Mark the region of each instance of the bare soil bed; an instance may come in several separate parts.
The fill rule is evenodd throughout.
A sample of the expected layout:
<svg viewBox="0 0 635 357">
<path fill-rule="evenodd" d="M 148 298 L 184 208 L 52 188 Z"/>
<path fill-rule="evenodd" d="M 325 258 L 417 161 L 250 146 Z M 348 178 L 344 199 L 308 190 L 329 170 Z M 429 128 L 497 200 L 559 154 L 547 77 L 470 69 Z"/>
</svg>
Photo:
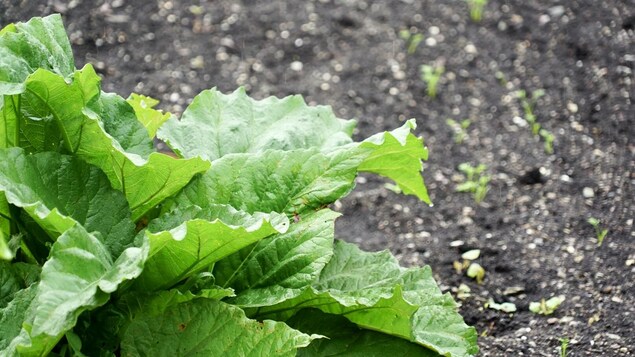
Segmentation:
<svg viewBox="0 0 635 357">
<path fill-rule="evenodd" d="M 34 1 L 0 0 L 0 25 L 57 12 L 62 12 L 79 67 L 90 61 L 103 76 L 103 88 L 125 96 L 134 91 L 162 100 L 162 108 L 179 114 L 198 91 L 214 86 L 227 93 L 242 85 L 256 98 L 302 93 L 310 104 L 330 104 L 339 117 L 358 119 L 358 137 L 400 126 L 404 120 L 414 117 L 431 153 L 423 174 L 435 206 L 429 207 L 413 198 L 395 194 L 377 177 L 362 177 L 355 191 L 335 208 L 345 214 L 338 222 L 338 235 L 369 250 L 391 249 L 405 265 L 431 265 L 442 288 L 457 295 L 460 283 L 471 288 L 470 296 L 459 300 L 464 319 L 479 330 L 481 356 L 553 356 L 559 353 L 561 337 L 570 339 L 569 356 L 629 356 L 635 354 L 635 234 L 633 230 L 635 166 L 635 2 L 631 0 L 490 0 L 480 23 L 472 22 L 465 1 L 359 0 L 279 1 L 181 1 L 177 0 L 133 1 L 112 0 Z M 487 196 L 478 204 L 469 194 L 454 191 L 463 176 L 458 169 L 459 163 L 484 164 L 492 178 Z M 547 154 L 539 137 L 532 134 L 516 90 L 546 91 L 533 108 L 538 122 L 555 137 L 553 154 Z M 481 249 L 477 262 L 487 271 L 482 285 L 452 267 L 464 251 Z M 444 65 L 436 99 L 429 97 L 418 72 L 421 64 Z M 553 315 L 543 316 L 528 311 L 529 303 L 561 294 L 567 298 Z M 453 129 L 446 124 L 447 118 L 472 121 L 463 143 L 455 143 Z M 399 33 L 403 29 L 423 35 L 423 41 L 410 53 Z M 601 247 L 587 218 L 595 217 L 609 231 Z M 488 300 L 515 303 L 518 312 L 507 313 L 484 307 Z"/>
</svg>

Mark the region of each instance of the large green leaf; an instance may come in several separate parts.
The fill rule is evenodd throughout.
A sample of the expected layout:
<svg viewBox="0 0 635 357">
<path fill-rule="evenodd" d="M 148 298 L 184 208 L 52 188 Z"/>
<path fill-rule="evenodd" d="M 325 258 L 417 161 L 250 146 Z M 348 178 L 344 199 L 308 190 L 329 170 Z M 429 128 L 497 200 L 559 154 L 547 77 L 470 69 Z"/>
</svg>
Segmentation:
<svg viewBox="0 0 635 357">
<path fill-rule="evenodd" d="M 247 212 L 270 211 L 292 214 L 301 214 L 306 210 L 313 210 L 329 204 L 347 193 L 353 188 L 357 165 L 361 163 L 361 158 L 350 152 L 340 151 L 330 154 L 324 154 L 315 149 L 302 149 L 291 151 L 269 150 L 261 153 L 245 154 L 231 154 L 215 161 L 211 169 L 200 177 L 192 181 L 175 199 L 178 208 L 193 205 L 205 206 L 208 201 L 232 205 L 236 208 Z"/>
<path fill-rule="evenodd" d="M 242 310 L 234 306 L 210 299 L 197 299 L 192 301 L 170 306 L 161 314 L 138 314 L 125 332 L 121 346 L 122 355 L 129 356 L 249 356 L 257 357 L 266 356 L 295 356 L 297 349 L 308 345 L 316 336 L 310 336 L 290 328 L 283 323 L 267 320 L 260 322 L 246 318 Z"/>
<path fill-rule="evenodd" d="M 245 305 L 254 300 L 259 301 L 261 305 L 272 305 L 291 298 L 298 295 L 318 277 L 320 272 L 332 256 L 334 235 L 334 219 L 340 215 L 327 209 L 312 213 L 298 216 L 299 221 L 291 225 L 289 231 L 266 238 L 218 262 L 214 268 L 216 283 L 222 286 L 229 286 L 236 290 L 238 296 L 230 302 L 240 305 Z"/>
<path fill-rule="evenodd" d="M 246 94 L 244 88 L 239 88 L 235 92 L 226 95 L 214 89 L 204 91 L 196 96 L 179 121 L 175 119 L 168 120 L 158 131 L 158 137 L 166 142 L 175 152 L 184 157 L 200 157 L 212 161 L 231 153 L 250 153 L 264 151 L 268 149 L 289 150 L 305 148 L 316 148 L 325 149 L 340 146 L 349 142 L 355 122 L 336 118 L 329 106 L 310 107 L 306 104 L 300 95 L 292 96 L 281 99 L 271 97 L 258 101 L 251 98 Z"/>
<path fill-rule="evenodd" d="M 202 270 L 209 269 L 212 264 L 225 257 L 272 234 L 284 232 L 288 229 L 289 223 L 286 216 L 274 213 L 268 214 L 260 213 L 248 214 L 225 205 L 210 205 L 205 208 L 194 206 L 181 210 L 179 209 L 160 217 L 151 223 L 146 233 L 150 241 L 150 254 L 142 275 L 136 282 L 140 290 L 150 291 L 168 288 Z"/>
<path fill-rule="evenodd" d="M 39 266 L 20 262 L 11 264 L 7 262 L 0 261 L 0 308 L 4 308 L 13 298 L 15 293 L 22 289 L 26 288 L 33 284 L 39 280 L 40 270 Z"/>
<path fill-rule="evenodd" d="M 308 347 L 300 349 L 297 356 L 304 357 L 348 356 L 353 357 L 383 357 L 387 356 L 400 357 L 438 357 L 439 354 L 414 343 L 392 336 L 368 330 L 361 329 L 343 317 L 338 315 L 326 314 L 316 309 L 302 309 L 286 322 L 290 326 L 305 333 L 322 335 L 327 338 L 314 340 Z"/>
<path fill-rule="evenodd" d="M 36 151 L 63 145 L 65 150 L 102 169 L 106 174 L 114 188 L 123 191 L 131 207 L 133 220 L 136 220 L 163 200 L 179 191 L 196 174 L 209 169 L 209 163 L 197 158 L 186 160 L 178 160 L 166 155 L 154 152 L 146 157 L 137 155 L 148 151 L 144 143 L 149 140 L 140 125 L 130 114 L 134 111 L 123 99 L 110 97 L 100 98 L 99 77 L 88 64 L 83 70 L 74 73 L 72 82 L 68 83 L 60 76 L 45 70 L 38 70 L 28 78 L 25 93 L 21 96 L 20 111 L 23 121 L 31 125 L 20 130 L 23 135 Z M 119 111 L 110 114 L 113 118 L 102 120 L 99 113 L 104 107 L 113 107 Z M 120 142 L 107 132 L 103 127 L 110 127 L 112 133 L 121 138 L 125 138 L 124 144 L 136 152 L 127 152 Z M 123 128 L 120 121 L 127 119 L 135 124 L 129 123 L 131 129 Z M 112 116 L 122 111 L 127 115 L 119 117 Z"/>
<path fill-rule="evenodd" d="M 97 113 L 103 124 L 104 130 L 116 140 L 127 153 L 136 154 L 145 157 L 154 152 L 153 143 L 143 125 L 137 119 L 135 109 L 123 98 L 115 94 L 102 92 L 97 101 L 89 103 L 91 109 Z"/>
<path fill-rule="evenodd" d="M 469 356 L 477 353 L 475 330 L 465 325 L 462 318 L 456 311 L 456 307 L 450 295 L 441 293 L 434 280 L 429 267 L 408 269 L 401 268 L 394 257 L 389 252 L 369 253 L 361 252 L 356 246 L 337 241 L 334 256 L 322 271 L 318 280 L 300 295 L 277 305 L 248 309 L 248 315 L 260 318 L 271 318 L 284 321 L 303 308 L 314 307 L 327 313 L 341 315 L 361 327 L 393 335 L 419 344 L 447 356 Z M 249 306 L 257 305 L 258 301 L 249 301 Z"/>
<path fill-rule="evenodd" d="M 32 309 L 32 304 L 37 292 L 37 285 L 32 285 L 27 288 L 17 291 L 12 296 L 12 300 L 4 308 L 0 308 L 0 356 L 18 356 L 17 349 L 17 345 L 23 341 L 28 341 L 28 334 L 22 328 L 24 322 Z"/>
<path fill-rule="evenodd" d="M 427 203 L 432 204 L 420 173 L 423 169 L 422 160 L 428 160 L 428 150 L 423 144 L 423 139 L 411 134 L 411 130 L 417 129 L 415 119 L 410 119 L 401 127 L 390 132 L 380 133 L 373 136 L 361 143 L 360 148 L 368 148 L 370 153 L 359 167 L 359 171 L 375 173 L 394 180 L 403 193 L 415 195 L 421 200 Z"/>
<path fill-rule="evenodd" d="M 141 248 L 135 247 L 127 248 L 114 262 L 105 245 L 92 234 L 88 233 L 81 225 L 75 225 L 58 238 L 52 247 L 49 260 L 44 264 L 36 295 L 29 308 L 29 313 L 24 322 L 20 340 L 16 350 L 22 355 L 46 355 L 54 347 L 64 334 L 75 326 L 78 317 L 82 312 L 105 304 L 109 298 L 109 294 L 115 291 L 122 282 L 133 279 L 140 274 L 148 252 L 147 242 Z M 24 330 L 28 338 L 24 340 Z"/>
<path fill-rule="evenodd" d="M 181 286 L 179 290 L 175 289 L 152 292 L 125 290 L 117 296 L 117 299 L 99 308 L 82 314 L 73 331 L 82 341 L 81 352 L 87 356 L 112 356 L 118 353 L 121 340 L 125 335 L 126 328 L 138 316 L 155 316 L 162 315 L 169 307 L 197 299 L 208 299 L 217 300 L 234 295 L 233 290 L 207 284 L 209 286 L 193 292 Z"/>
<path fill-rule="evenodd" d="M 266 211 L 284 212 L 289 215 L 300 214 L 307 210 L 318 209 L 332 203 L 351 191 L 358 171 L 374 172 L 395 180 L 405 192 L 415 194 L 426 202 L 430 202 L 420 173 L 421 167 L 421 160 L 427 158 L 427 153 L 420 140 L 410 133 L 410 129 L 414 126 L 414 122 L 408 122 L 402 127 L 364 142 L 350 144 L 322 152 L 316 149 L 301 149 L 289 151 L 271 150 L 254 153 L 228 154 L 214 161 L 212 168 L 200 177 L 194 180 L 175 198 L 176 206 L 185 207 L 192 205 L 204 206 L 209 201 L 231 205 L 247 212 Z"/>
<path fill-rule="evenodd" d="M 172 118 L 157 133 L 177 154 L 189 158 L 198 156 L 213 161 L 232 153 L 257 153 L 272 149 L 290 151 L 305 148 L 313 148 L 325 152 L 340 150 L 343 145 L 352 157 L 363 154 L 364 160 L 357 170 L 376 173 L 394 180 L 404 193 L 415 195 L 426 203 L 431 204 L 421 176 L 422 160 L 427 160 L 427 150 L 423 145 L 423 140 L 409 133 L 417 126 L 412 118 L 400 128 L 390 132 L 380 133 L 360 143 L 351 145 L 350 136 L 354 122 L 337 119 L 329 107 L 308 107 L 299 95 L 280 99 L 272 97 L 259 101 L 251 99 L 242 88 L 228 95 L 223 94 L 214 89 L 205 91 L 198 95 L 184 113 L 180 121 Z"/>
<path fill-rule="evenodd" d="M 108 180 L 100 170 L 76 158 L 51 152 L 28 155 L 20 148 L 0 149 L 0 191 L 4 193 L 9 203 L 22 208 L 50 235 L 53 240 L 78 222 L 88 230 L 100 232 L 105 243 L 114 256 L 118 256 L 124 248 L 131 244 L 135 234 L 135 226 L 131 219 L 129 207 L 123 194 L 111 188 Z"/>
<path fill-rule="evenodd" d="M 73 57 L 69 41 L 59 14 L 55 14 L 44 18 L 34 18 L 25 23 L 10 24 L 0 31 L 0 95 L 8 95 L 21 93 L 25 87 L 24 82 L 28 76 L 39 68 L 47 69 L 65 77 L 71 76 L 75 68 Z"/>
</svg>

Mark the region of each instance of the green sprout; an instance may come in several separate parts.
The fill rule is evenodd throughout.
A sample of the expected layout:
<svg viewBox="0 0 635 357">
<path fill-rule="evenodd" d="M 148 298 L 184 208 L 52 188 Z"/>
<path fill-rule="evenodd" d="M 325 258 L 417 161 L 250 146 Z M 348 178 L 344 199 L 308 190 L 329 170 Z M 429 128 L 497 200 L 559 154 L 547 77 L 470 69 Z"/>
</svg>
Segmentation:
<svg viewBox="0 0 635 357">
<path fill-rule="evenodd" d="M 483 10 L 486 5 L 488 1 L 489 0 L 466 0 L 470 10 L 470 15 L 471 19 L 475 22 L 480 22 L 482 18 Z"/>
<path fill-rule="evenodd" d="M 423 41 L 424 37 L 422 34 L 418 33 L 413 34 L 410 30 L 404 29 L 399 32 L 399 37 L 405 41 L 407 46 L 407 54 L 414 54 L 416 50 L 420 43 Z"/>
<path fill-rule="evenodd" d="M 453 129 L 454 133 L 454 140 L 456 144 L 461 144 L 467 135 L 467 128 L 471 125 L 471 121 L 469 119 L 465 119 L 459 122 L 458 122 L 450 118 L 446 120 L 447 125 Z"/>
<path fill-rule="evenodd" d="M 544 90 L 540 89 L 535 91 L 529 96 L 525 90 L 519 90 L 516 92 L 516 96 L 521 102 L 525 115 L 525 119 L 530 125 L 532 130 L 532 134 L 538 135 L 541 125 L 537 123 L 536 116 L 534 113 L 535 106 L 537 102 L 537 100 L 545 94 Z"/>
<path fill-rule="evenodd" d="M 479 164 L 478 166 L 474 167 L 467 163 L 463 163 L 459 165 L 458 169 L 466 175 L 466 180 L 455 188 L 457 192 L 469 192 L 473 194 L 473 197 L 476 203 L 480 203 L 485 197 L 489 189 L 489 183 L 491 179 L 491 176 L 482 174 L 488 168 L 483 164 Z"/>
<path fill-rule="evenodd" d="M 551 315 L 561 304 L 561 303 L 565 301 L 565 295 L 559 295 L 561 296 L 556 296 L 546 300 L 544 298 L 539 302 L 530 302 L 529 309 L 531 312 L 542 315 Z"/>
<path fill-rule="evenodd" d="M 560 338 L 559 340 L 561 345 L 560 346 L 560 357 L 566 357 L 568 353 L 567 351 L 569 342 L 569 339 L 567 338 Z"/>
<path fill-rule="evenodd" d="M 608 229 L 604 229 L 600 226 L 600 222 L 597 218 L 591 217 L 589 218 L 588 218 L 587 222 L 593 226 L 595 230 L 598 243 L 598 246 L 601 246 L 608 232 Z"/>
<path fill-rule="evenodd" d="M 502 71 L 499 71 L 495 72 L 495 77 L 499 82 L 502 86 L 506 86 L 508 82 L 506 78 L 504 73 Z"/>
<path fill-rule="evenodd" d="M 510 302 L 496 303 L 491 297 L 485 305 L 486 308 L 488 308 L 508 313 L 513 313 L 517 311 L 517 308 L 515 304 Z"/>
<path fill-rule="evenodd" d="M 437 93 L 437 88 L 438 82 L 445 70 L 444 66 L 440 65 L 438 66 L 424 65 L 426 64 L 420 66 L 420 71 L 421 79 L 426 83 L 427 91 L 427 95 L 432 98 L 435 98 Z"/>
<path fill-rule="evenodd" d="M 520 100 L 524 113 L 524 118 L 530 126 L 533 135 L 537 135 L 541 137 L 544 142 L 544 149 L 547 154 L 553 154 L 553 144 L 555 137 L 552 133 L 545 129 L 537 122 L 537 118 L 534 112 L 535 107 L 538 99 L 545 95 L 545 90 L 539 89 L 530 94 L 529 96 L 525 90 L 520 90 L 516 91 L 516 97 Z"/>
<path fill-rule="evenodd" d="M 542 138 L 544 141 L 544 149 L 547 154 L 552 154 L 553 152 L 553 143 L 555 138 L 553 134 L 547 130 L 545 129 L 540 129 L 539 134 Z"/>
</svg>

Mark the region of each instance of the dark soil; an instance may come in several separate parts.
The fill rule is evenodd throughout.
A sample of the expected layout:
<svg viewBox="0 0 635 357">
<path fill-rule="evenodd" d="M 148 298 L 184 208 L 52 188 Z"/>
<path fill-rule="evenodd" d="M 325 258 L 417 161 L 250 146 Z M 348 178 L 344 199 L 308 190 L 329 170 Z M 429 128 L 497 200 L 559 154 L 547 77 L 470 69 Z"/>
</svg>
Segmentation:
<svg viewBox="0 0 635 357">
<path fill-rule="evenodd" d="M 61 11 L 80 67 L 90 61 L 103 76 L 104 89 L 126 96 L 135 91 L 163 100 L 163 108 L 179 114 L 198 91 L 214 86 L 229 92 L 242 84 L 255 98 L 301 93 L 312 104 L 330 104 L 340 117 L 359 119 L 357 139 L 398 126 L 405 120 L 414 116 L 431 152 L 424 174 L 434 205 L 430 208 L 411 197 L 394 194 L 377 177 L 363 177 L 354 193 L 336 206 L 345 215 L 338 221 L 338 236 L 360 243 L 367 250 L 391 249 L 405 265 L 431 264 L 442 287 L 456 295 L 459 284 L 470 286 L 471 296 L 461 301 L 463 317 L 478 329 L 482 356 L 558 356 L 561 338 L 569 338 L 569 356 L 629 356 L 635 354 L 635 235 L 633 231 L 635 159 L 635 0 L 490 0 L 480 23 L 471 22 L 465 1 L 364 1 L 342 0 L 296 1 L 86 1 L 0 1 L 0 25 Z M 454 192 L 463 175 L 456 168 L 460 163 L 485 164 L 492 179 L 487 197 L 478 205 L 468 193 Z M 515 91 L 522 89 L 530 93 L 542 89 L 546 94 L 535 104 L 536 121 L 555 136 L 554 154 L 545 154 L 542 141 L 532 134 Z M 482 249 L 478 262 L 487 272 L 481 285 L 452 267 L 469 249 Z M 426 85 L 419 77 L 419 64 L 443 64 L 445 68 L 435 100 L 426 96 Z M 552 316 L 537 315 L 528 310 L 529 302 L 564 294 L 567 298 Z M 466 139 L 458 145 L 445 119 L 471 119 Z M 411 55 L 398 32 L 404 28 L 426 36 Z M 483 307 L 490 298 L 498 302 L 514 302 L 519 310 L 511 314 Z M 595 216 L 609 232 L 603 244 L 598 246 L 593 227 L 586 221 Z"/>
</svg>

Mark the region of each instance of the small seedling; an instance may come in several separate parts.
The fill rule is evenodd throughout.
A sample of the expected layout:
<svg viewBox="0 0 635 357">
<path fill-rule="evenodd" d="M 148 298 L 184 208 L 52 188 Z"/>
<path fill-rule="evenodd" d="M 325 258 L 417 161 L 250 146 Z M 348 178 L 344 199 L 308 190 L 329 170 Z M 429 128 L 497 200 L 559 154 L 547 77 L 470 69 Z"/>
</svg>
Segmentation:
<svg viewBox="0 0 635 357">
<path fill-rule="evenodd" d="M 427 91 L 427 95 L 432 98 L 435 98 L 437 93 L 437 86 L 439 81 L 445 70 L 444 66 L 440 65 L 435 66 L 427 65 L 420 65 L 420 71 L 421 79 L 426 83 Z"/>
<path fill-rule="evenodd" d="M 534 113 L 535 105 L 536 107 L 537 100 L 545 94 L 544 90 L 540 89 L 535 91 L 529 96 L 525 90 L 520 90 L 516 91 L 516 96 L 520 101 L 524 111 L 525 115 L 525 119 L 530 125 L 533 134 L 538 135 L 541 128 L 541 124 L 537 123 L 536 116 Z"/>
<path fill-rule="evenodd" d="M 553 143 L 555 138 L 553 134 L 544 128 L 538 122 L 534 110 L 539 98 L 545 95 L 545 91 L 541 89 L 538 89 L 529 96 L 525 90 L 520 90 L 516 91 L 516 96 L 520 101 L 523 108 L 525 119 L 530 126 L 533 135 L 540 136 L 544 142 L 544 149 L 547 154 L 553 154 Z"/>
<path fill-rule="evenodd" d="M 495 77 L 503 87 L 507 86 L 508 81 L 507 80 L 503 72 L 502 71 L 498 71 L 495 73 Z"/>
<path fill-rule="evenodd" d="M 476 280 L 477 284 L 481 284 L 483 282 L 486 272 L 485 270 L 480 264 L 476 263 L 471 263 L 468 268 L 466 273 L 468 277 L 472 278 Z"/>
<path fill-rule="evenodd" d="M 559 339 L 560 343 L 561 343 L 560 348 L 560 357 L 566 357 L 568 353 L 567 348 L 568 350 L 569 339 L 567 338 L 563 338 Z"/>
<path fill-rule="evenodd" d="M 471 124 L 471 120 L 465 119 L 459 122 L 458 122 L 450 118 L 446 120 L 447 125 L 453 129 L 454 133 L 454 140 L 456 144 L 461 144 L 467 135 L 467 129 Z"/>
<path fill-rule="evenodd" d="M 457 287 L 457 292 L 456 297 L 461 300 L 465 300 L 471 297 L 471 289 L 465 284 L 460 284 L 458 288 Z"/>
<path fill-rule="evenodd" d="M 482 19 L 483 10 L 486 5 L 488 1 L 489 0 L 466 0 L 469 8 L 470 10 L 470 15 L 471 19 L 475 22 L 480 22 Z"/>
<path fill-rule="evenodd" d="M 551 298 L 547 300 L 543 299 L 539 302 L 531 302 L 529 306 L 529 310 L 534 313 L 542 315 L 551 315 L 560 305 L 565 299 L 565 296 L 561 295 L 557 296 Z"/>
<path fill-rule="evenodd" d="M 459 165 L 458 169 L 466 175 L 466 181 L 460 184 L 456 187 L 456 191 L 461 192 L 469 192 L 473 194 L 473 197 L 476 203 L 480 203 L 485 197 L 489 189 L 489 183 L 491 179 L 491 176 L 482 174 L 487 169 L 486 165 L 480 164 L 478 166 L 474 167 L 467 163 L 463 163 Z"/>
<path fill-rule="evenodd" d="M 399 32 L 399 37 L 406 42 L 407 50 L 407 54 L 414 54 L 417 48 L 424 38 L 423 34 L 417 33 L 412 33 L 410 30 L 404 29 Z"/>
<path fill-rule="evenodd" d="M 453 266 L 457 273 L 461 273 L 467 269 L 466 274 L 467 276 L 476 280 L 477 284 L 481 284 L 484 279 L 486 271 L 480 264 L 471 261 L 478 259 L 480 255 L 480 249 L 475 249 L 464 252 L 461 256 L 464 261 L 454 261 Z"/>
<path fill-rule="evenodd" d="M 517 308 L 515 304 L 509 302 L 497 303 L 492 299 L 491 300 L 491 297 L 485 305 L 486 308 L 488 308 L 508 313 L 512 313 L 517 311 Z"/>
<path fill-rule="evenodd" d="M 553 143 L 555 138 L 553 134 L 545 129 L 540 129 L 539 131 L 539 135 L 541 136 L 544 141 L 544 149 L 547 154 L 552 154 L 553 152 Z"/>
<path fill-rule="evenodd" d="M 598 246 L 601 246 L 608 232 L 608 229 L 604 229 L 600 226 L 600 222 L 597 218 L 591 217 L 586 221 L 594 227 L 596 233 L 597 241 Z"/>
</svg>

